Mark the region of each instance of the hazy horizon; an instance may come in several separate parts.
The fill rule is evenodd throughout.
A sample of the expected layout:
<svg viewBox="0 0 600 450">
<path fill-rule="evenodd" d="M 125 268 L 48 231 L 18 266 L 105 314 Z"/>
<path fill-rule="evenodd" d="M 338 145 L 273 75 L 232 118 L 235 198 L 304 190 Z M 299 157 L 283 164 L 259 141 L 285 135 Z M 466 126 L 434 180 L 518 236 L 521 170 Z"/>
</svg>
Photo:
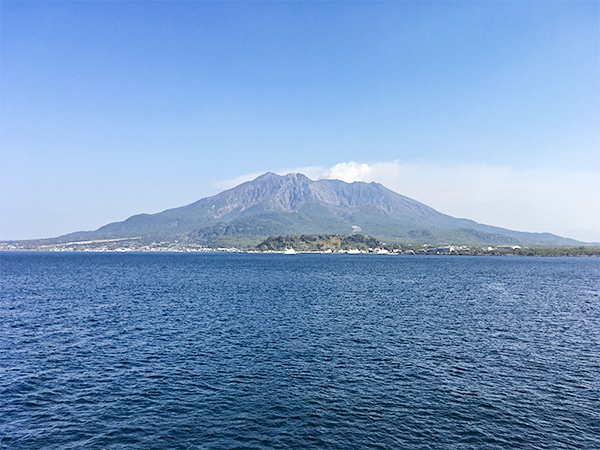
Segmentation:
<svg viewBox="0 0 600 450">
<path fill-rule="evenodd" d="M 76 231 L 89 230 L 141 213 L 153 213 L 188 204 L 269 171 L 278 173 L 301 172 L 313 179 L 329 177 L 350 181 L 374 181 L 452 216 L 519 231 L 548 232 L 585 241 L 600 241 L 600 3 L 594 1 L 514 2 L 31 2 L 5 1 L 0 2 L 0 240 L 12 240 L 54 237 Z"/>
</svg>

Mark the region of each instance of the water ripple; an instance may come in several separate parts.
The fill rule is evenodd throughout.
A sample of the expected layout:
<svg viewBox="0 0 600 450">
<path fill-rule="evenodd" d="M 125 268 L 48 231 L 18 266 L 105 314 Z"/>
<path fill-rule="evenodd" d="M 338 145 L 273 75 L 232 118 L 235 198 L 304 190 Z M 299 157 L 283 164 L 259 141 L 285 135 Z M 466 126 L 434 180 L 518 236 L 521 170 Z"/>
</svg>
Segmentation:
<svg viewBox="0 0 600 450">
<path fill-rule="evenodd" d="M 536 448 L 600 448 L 600 302 L 599 260 L 582 258 L 360 257 L 333 255 L 191 255 L 3 253 L 1 257 L 0 344 L 0 448 L 195 449 L 255 449 Z"/>
</svg>

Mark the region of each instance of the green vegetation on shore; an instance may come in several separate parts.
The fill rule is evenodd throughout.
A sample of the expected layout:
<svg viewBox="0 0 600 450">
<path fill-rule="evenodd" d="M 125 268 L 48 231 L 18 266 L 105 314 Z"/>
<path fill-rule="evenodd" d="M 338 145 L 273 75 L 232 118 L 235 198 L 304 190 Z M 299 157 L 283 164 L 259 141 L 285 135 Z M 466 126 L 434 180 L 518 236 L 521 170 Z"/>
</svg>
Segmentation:
<svg viewBox="0 0 600 450">
<path fill-rule="evenodd" d="M 600 247 L 596 246 L 533 246 L 531 247 L 524 247 L 520 249 L 510 250 L 493 250 L 489 252 L 485 254 L 503 255 L 510 254 L 508 255 L 529 256 L 600 256 Z"/>
<path fill-rule="evenodd" d="M 342 235 L 322 234 L 320 235 L 278 236 L 271 236 L 257 246 L 255 250 L 262 251 L 282 251 L 288 248 L 292 248 L 297 251 L 311 252 L 312 251 L 325 251 L 348 250 L 352 249 L 365 250 L 378 247 L 381 245 L 379 241 L 372 237 L 358 234 L 350 235 Z"/>
</svg>

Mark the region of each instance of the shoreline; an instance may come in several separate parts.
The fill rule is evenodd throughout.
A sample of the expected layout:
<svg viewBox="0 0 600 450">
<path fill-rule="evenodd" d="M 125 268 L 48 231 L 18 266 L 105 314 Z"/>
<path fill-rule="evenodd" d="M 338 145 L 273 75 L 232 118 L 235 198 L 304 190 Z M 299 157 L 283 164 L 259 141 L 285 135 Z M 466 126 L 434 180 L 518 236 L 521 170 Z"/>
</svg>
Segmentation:
<svg viewBox="0 0 600 450">
<path fill-rule="evenodd" d="M 600 252 L 587 254 L 567 254 L 551 253 L 537 254 L 487 252 L 443 253 L 392 252 L 384 253 L 365 252 L 353 253 L 345 251 L 328 252 L 312 251 L 298 251 L 293 255 L 285 255 L 283 251 L 255 251 L 232 248 L 212 249 L 206 249 L 200 250 L 179 250 L 175 249 L 153 250 L 125 250 L 121 249 L 111 250 L 69 249 L 53 250 L 55 249 L 0 249 L 0 254 L 5 253 L 18 253 L 87 254 L 162 254 L 205 254 L 209 253 L 220 254 L 245 254 L 278 255 L 292 256 L 299 255 L 349 255 L 354 257 L 367 256 L 383 256 L 387 257 L 394 256 L 398 257 L 407 256 L 431 257 L 440 256 L 462 257 L 466 256 L 483 257 L 487 256 L 500 257 L 512 256 L 515 257 L 586 257 L 591 258 L 600 257 Z"/>
</svg>

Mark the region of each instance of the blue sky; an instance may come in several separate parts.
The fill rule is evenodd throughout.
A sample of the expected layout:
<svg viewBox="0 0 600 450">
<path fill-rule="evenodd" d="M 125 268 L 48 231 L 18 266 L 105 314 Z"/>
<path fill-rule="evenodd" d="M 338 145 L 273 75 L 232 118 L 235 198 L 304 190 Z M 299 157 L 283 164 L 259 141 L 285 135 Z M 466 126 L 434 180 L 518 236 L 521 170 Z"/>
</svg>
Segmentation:
<svg viewBox="0 0 600 450">
<path fill-rule="evenodd" d="M 458 1 L 340 2 L 198 2 L 156 1 L 68 2 L 1 1 L 0 12 L 0 240 L 51 237 L 74 231 L 93 229 L 141 212 L 152 213 L 189 203 L 264 172 L 301 171 L 314 178 L 333 176 L 349 181 L 377 181 L 448 214 L 524 231 L 546 231 L 586 240 L 600 240 L 600 3 L 595 1 L 509 2 Z"/>
</svg>

